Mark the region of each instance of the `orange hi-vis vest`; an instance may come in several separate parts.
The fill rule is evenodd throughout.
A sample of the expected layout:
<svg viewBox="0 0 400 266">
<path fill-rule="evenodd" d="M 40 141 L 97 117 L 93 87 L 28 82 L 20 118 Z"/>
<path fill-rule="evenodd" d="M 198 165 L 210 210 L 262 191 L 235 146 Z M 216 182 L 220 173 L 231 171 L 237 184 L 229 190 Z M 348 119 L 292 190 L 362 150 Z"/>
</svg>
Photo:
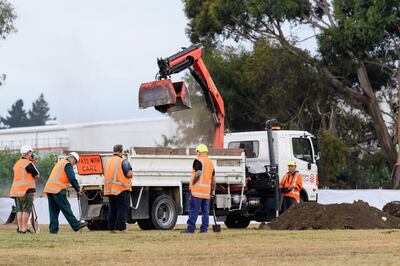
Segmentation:
<svg viewBox="0 0 400 266">
<path fill-rule="evenodd" d="M 202 165 L 202 171 L 201 176 L 200 176 L 195 184 L 193 184 L 193 182 L 196 172 L 193 168 L 192 173 L 189 189 L 191 190 L 191 195 L 196 198 L 209 199 L 210 199 L 211 189 L 212 177 L 214 168 L 212 162 L 208 157 L 207 155 L 201 155 L 196 158 Z"/>
<path fill-rule="evenodd" d="M 15 163 L 15 164 L 13 168 L 14 174 L 14 178 L 12 186 L 11 185 L 10 197 L 15 198 L 23 197 L 28 189 L 34 189 L 36 188 L 35 183 L 35 181 L 32 175 L 26 171 L 26 167 L 32 162 L 26 159 L 22 158 Z"/>
<path fill-rule="evenodd" d="M 296 199 L 298 203 L 300 200 L 300 192 L 303 186 L 303 179 L 302 175 L 298 172 L 296 171 L 294 175 L 294 176 L 289 172 L 286 173 L 282 179 L 280 185 L 281 188 L 291 189 L 291 191 L 287 192 L 282 192 L 283 196 L 291 197 L 295 199 Z"/>
<path fill-rule="evenodd" d="M 123 171 L 122 166 L 123 158 L 116 155 L 114 155 L 106 161 L 106 166 L 105 171 L 104 194 L 105 196 L 110 195 L 117 195 L 126 190 L 131 191 L 132 184 L 131 179 L 126 177 Z"/>
<path fill-rule="evenodd" d="M 46 184 L 43 192 L 46 193 L 52 194 L 56 194 L 60 192 L 61 190 L 66 189 L 69 185 L 70 183 L 67 175 L 65 171 L 65 166 L 70 162 L 64 159 L 62 159 L 55 165 Z"/>
</svg>

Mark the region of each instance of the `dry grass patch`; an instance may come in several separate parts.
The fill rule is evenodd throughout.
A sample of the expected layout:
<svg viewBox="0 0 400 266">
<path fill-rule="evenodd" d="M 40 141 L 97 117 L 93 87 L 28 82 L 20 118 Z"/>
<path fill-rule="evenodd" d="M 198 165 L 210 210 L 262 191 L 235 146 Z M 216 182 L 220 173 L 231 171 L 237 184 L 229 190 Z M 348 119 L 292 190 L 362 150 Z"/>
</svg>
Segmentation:
<svg viewBox="0 0 400 266">
<path fill-rule="evenodd" d="M 167 231 L 142 231 L 135 225 L 129 227 L 129 234 L 111 234 L 107 232 L 93 232 L 86 229 L 81 233 L 75 233 L 68 226 L 63 226 L 58 235 L 50 235 L 42 228 L 43 232 L 35 235 L 16 235 L 14 226 L 0 226 L 0 265 L 58 265 L 62 264 L 83 265 L 126 265 L 130 264 L 205 265 L 241 265 L 245 264 L 266 265 L 371 265 L 399 265 L 400 259 L 400 230 L 339 230 L 307 231 L 284 231 L 256 230 L 252 228 L 240 230 L 233 230 L 223 229 L 222 234 L 216 234 L 211 231 L 207 234 L 182 235 L 179 230 Z"/>
</svg>

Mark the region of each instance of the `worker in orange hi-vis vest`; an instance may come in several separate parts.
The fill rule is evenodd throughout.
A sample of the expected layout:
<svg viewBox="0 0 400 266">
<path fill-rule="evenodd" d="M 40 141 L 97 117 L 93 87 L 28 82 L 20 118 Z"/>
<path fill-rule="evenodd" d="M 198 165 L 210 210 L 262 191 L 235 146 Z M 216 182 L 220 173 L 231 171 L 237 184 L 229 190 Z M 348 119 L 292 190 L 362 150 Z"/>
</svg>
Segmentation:
<svg viewBox="0 0 400 266">
<path fill-rule="evenodd" d="M 132 181 L 133 174 L 131 165 L 127 160 L 123 158 L 123 146 L 119 144 L 113 147 L 113 156 L 107 160 L 105 170 L 104 195 L 109 197 L 108 228 L 112 233 L 120 232 L 126 234 L 126 225 L 130 202 L 130 192 L 132 189 Z"/>
<path fill-rule="evenodd" d="M 208 147 L 201 143 L 196 149 L 197 156 L 193 163 L 191 180 L 189 187 L 191 194 L 189 205 L 189 215 L 187 223 L 187 229 L 182 231 L 182 233 L 194 233 L 196 229 L 196 225 L 195 225 L 200 209 L 202 213 L 202 223 L 200 229 L 200 233 L 207 233 L 209 222 L 209 205 L 210 197 L 214 197 L 216 185 L 214 167 L 212 161 L 208 157 Z"/>
<path fill-rule="evenodd" d="M 49 209 L 50 222 L 49 227 L 49 232 L 52 234 L 57 234 L 59 230 L 59 223 L 58 218 L 60 211 L 61 211 L 72 228 L 75 232 L 88 225 L 88 222 L 80 222 L 74 215 L 67 197 L 67 190 L 70 183 L 77 193 L 80 193 L 80 187 L 78 182 L 75 177 L 73 166 L 77 164 L 79 160 L 79 155 L 75 152 L 71 152 L 66 159 L 61 159 L 53 168 L 49 178 L 46 184 L 43 192 L 47 194 Z"/>
<path fill-rule="evenodd" d="M 303 178 L 301 174 L 296 170 L 296 162 L 290 161 L 288 164 L 289 171 L 287 172 L 281 180 L 279 185 L 281 193 L 283 194 L 282 212 L 286 211 L 289 207 L 300 202 L 300 192 L 303 186 Z"/>
<path fill-rule="evenodd" d="M 17 213 L 17 221 L 18 225 L 17 232 L 25 234 L 26 233 L 31 233 L 31 231 L 27 228 L 29 216 L 32 211 L 33 202 L 34 198 L 34 194 L 36 191 L 35 180 L 39 177 L 39 173 L 31 159 L 33 152 L 32 146 L 25 145 L 20 148 L 21 157 L 15 164 L 13 168 L 14 174 L 14 178 L 10 193 L 10 197 L 15 199 L 16 203 Z"/>
</svg>

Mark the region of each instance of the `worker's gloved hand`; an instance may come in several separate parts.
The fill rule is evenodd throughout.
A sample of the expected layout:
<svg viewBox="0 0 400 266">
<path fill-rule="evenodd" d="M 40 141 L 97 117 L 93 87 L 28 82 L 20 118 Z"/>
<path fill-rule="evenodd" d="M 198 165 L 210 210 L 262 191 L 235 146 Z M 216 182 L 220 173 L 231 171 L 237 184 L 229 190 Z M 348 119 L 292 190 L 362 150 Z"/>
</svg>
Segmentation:
<svg viewBox="0 0 400 266">
<path fill-rule="evenodd" d="M 211 191 L 211 195 L 210 193 L 211 198 L 214 198 L 215 196 L 215 191 Z"/>
</svg>

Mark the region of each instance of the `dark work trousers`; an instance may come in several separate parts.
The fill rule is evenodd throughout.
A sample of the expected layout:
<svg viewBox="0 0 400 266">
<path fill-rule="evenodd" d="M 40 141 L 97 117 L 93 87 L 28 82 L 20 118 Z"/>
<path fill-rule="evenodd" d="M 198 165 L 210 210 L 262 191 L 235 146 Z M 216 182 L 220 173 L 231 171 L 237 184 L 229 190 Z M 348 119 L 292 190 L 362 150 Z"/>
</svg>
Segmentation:
<svg viewBox="0 0 400 266">
<path fill-rule="evenodd" d="M 57 194 L 53 194 L 47 193 L 48 202 L 49 208 L 50 222 L 49 227 L 50 233 L 57 233 L 59 230 L 59 223 L 58 218 L 60 211 L 61 211 L 74 231 L 78 231 L 81 222 L 77 220 L 73 213 L 69 201 L 67 200 L 66 191 L 62 190 Z"/>
<path fill-rule="evenodd" d="M 200 228 L 200 232 L 206 232 L 208 231 L 209 221 L 209 199 L 207 199 L 197 198 L 192 196 L 190 197 L 189 208 L 189 215 L 187 223 L 187 231 L 192 232 L 194 232 L 196 228 L 196 221 L 199 214 L 200 208 L 202 212 L 202 223 Z"/>
<path fill-rule="evenodd" d="M 121 231 L 126 229 L 126 225 L 128 212 L 130 203 L 130 191 L 126 190 L 115 196 L 113 195 L 107 196 L 109 197 L 109 201 L 108 224 L 108 229 L 111 230 L 117 230 Z"/>
<path fill-rule="evenodd" d="M 298 204 L 297 200 L 296 199 L 292 197 L 284 196 L 283 198 L 282 209 L 282 213 L 286 211 L 289 207 L 293 205 Z"/>
</svg>

